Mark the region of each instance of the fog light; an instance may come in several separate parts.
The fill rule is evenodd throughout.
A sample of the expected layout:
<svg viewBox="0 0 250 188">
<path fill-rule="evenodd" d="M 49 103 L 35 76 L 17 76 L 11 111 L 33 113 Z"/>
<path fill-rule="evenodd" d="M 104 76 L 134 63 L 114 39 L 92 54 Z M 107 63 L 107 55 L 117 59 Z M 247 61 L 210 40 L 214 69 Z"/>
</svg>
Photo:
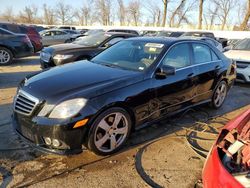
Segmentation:
<svg viewBox="0 0 250 188">
<path fill-rule="evenodd" d="M 61 144 L 59 140 L 55 139 L 52 140 L 52 145 L 55 147 L 59 147 Z"/>
<path fill-rule="evenodd" d="M 50 138 L 48 137 L 44 137 L 44 142 L 45 140 L 46 145 L 51 145 L 52 142 Z"/>
</svg>

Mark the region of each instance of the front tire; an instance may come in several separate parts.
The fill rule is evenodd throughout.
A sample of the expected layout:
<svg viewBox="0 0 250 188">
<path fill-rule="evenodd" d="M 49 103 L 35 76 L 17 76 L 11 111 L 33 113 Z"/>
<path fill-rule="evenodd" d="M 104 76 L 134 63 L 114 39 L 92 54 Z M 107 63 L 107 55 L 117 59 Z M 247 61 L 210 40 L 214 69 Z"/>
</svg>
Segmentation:
<svg viewBox="0 0 250 188">
<path fill-rule="evenodd" d="M 0 65 L 7 65 L 11 63 L 12 63 L 13 57 L 13 56 L 12 52 L 8 49 L 4 47 L 0 47 Z"/>
<path fill-rule="evenodd" d="M 212 97 L 211 106 L 216 109 L 220 108 L 223 104 L 227 95 L 228 90 L 228 86 L 226 82 L 225 81 L 221 81 L 217 87 L 216 88 Z"/>
<path fill-rule="evenodd" d="M 95 120 L 90 131 L 89 137 L 87 143 L 88 141 L 88 148 L 96 154 L 99 155 L 108 155 L 112 154 L 116 152 L 121 148 L 128 138 L 130 134 L 131 128 L 131 120 L 130 116 L 127 111 L 121 108 L 115 107 L 114 107 L 105 111 L 98 116 Z"/>
</svg>

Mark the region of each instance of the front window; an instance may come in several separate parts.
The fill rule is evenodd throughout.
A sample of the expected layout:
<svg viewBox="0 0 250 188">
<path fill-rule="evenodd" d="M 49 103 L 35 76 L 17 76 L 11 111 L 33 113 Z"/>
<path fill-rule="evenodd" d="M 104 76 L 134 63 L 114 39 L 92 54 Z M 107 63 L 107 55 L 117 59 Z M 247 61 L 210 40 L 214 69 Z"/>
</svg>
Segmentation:
<svg viewBox="0 0 250 188">
<path fill-rule="evenodd" d="M 182 68 L 190 65 L 190 49 L 188 44 L 184 43 L 182 44 L 178 44 L 176 45 L 172 48 L 171 49 L 163 60 L 163 65 L 171 66 L 177 69 L 180 68 Z"/>
<path fill-rule="evenodd" d="M 244 39 L 240 41 L 234 46 L 233 50 L 245 50 L 249 51 L 250 49 L 250 39 Z"/>
<path fill-rule="evenodd" d="M 100 44 L 109 37 L 111 36 L 107 34 L 98 34 L 94 35 L 91 35 L 83 37 L 80 39 L 72 43 L 81 45 L 86 46 L 96 46 Z"/>
<path fill-rule="evenodd" d="M 137 71 L 143 71 L 147 69 L 151 64 L 153 64 L 158 57 L 161 53 L 164 47 L 164 44 L 160 43 L 156 43 L 152 42 L 125 40 L 118 43 L 104 51 L 92 59 L 92 62 L 99 64 L 105 65 L 106 66 L 115 67 Z"/>
</svg>

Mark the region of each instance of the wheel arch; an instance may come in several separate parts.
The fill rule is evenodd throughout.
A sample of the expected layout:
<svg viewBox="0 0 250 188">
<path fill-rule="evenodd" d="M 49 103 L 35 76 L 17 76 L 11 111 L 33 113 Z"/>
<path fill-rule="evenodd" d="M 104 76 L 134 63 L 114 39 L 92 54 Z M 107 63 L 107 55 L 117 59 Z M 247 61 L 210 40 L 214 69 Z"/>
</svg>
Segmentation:
<svg viewBox="0 0 250 188">
<path fill-rule="evenodd" d="M 13 49 L 8 46 L 1 44 L 0 43 L 0 47 L 3 47 L 7 49 L 12 53 L 13 57 L 15 57 L 15 54 Z"/>
</svg>

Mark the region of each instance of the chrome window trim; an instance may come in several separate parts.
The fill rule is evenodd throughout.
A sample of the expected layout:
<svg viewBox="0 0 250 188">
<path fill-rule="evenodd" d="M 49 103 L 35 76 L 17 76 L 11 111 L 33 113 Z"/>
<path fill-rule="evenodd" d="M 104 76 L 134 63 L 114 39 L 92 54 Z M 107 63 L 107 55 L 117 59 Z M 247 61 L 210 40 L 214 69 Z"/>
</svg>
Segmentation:
<svg viewBox="0 0 250 188">
<path fill-rule="evenodd" d="M 164 55 L 160 60 L 158 64 L 155 69 L 156 70 L 162 63 L 164 59 L 172 48 L 177 45 L 184 43 L 196 43 L 200 44 L 205 45 L 211 50 L 212 50 L 211 47 L 210 47 L 206 44 L 204 42 L 196 41 L 180 41 L 182 42 L 177 42 L 174 44 L 166 51 Z M 178 71 L 193 67 L 200 65 L 211 63 L 217 62 L 221 62 L 223 60 L 219 59 L 218 60 L 206 62 L 200 63 L 198 64 L 194 64 L 193 66 L 193 64 L 188 66 L 176 69 L 176 71 Z M 154 76 L 155 71 L 154 71 L 151 76 L 152 79 Z M 217 55 L 215 52 L 214 53 Z"/>
</svg>

